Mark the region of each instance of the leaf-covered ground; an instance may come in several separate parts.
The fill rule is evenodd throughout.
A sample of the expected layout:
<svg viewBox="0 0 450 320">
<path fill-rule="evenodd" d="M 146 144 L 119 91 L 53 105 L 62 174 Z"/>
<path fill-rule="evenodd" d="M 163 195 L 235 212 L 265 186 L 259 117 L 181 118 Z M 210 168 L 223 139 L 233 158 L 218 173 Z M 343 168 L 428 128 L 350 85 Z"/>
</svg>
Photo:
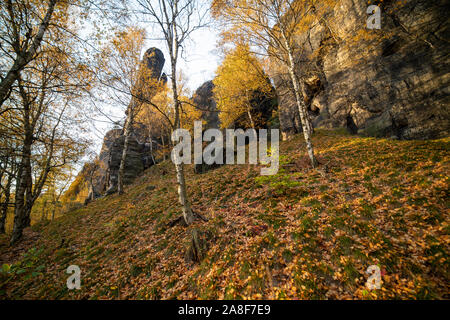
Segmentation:
<svg viewBox="0 0 450 320">
<path fill-rule="evenodd" d="M 0 238 L 0 263 L 5 264 L 0 275 L 0 298 L 89 299 L 391 299 L 449 298 L 449 182 L 450 138 L 433 141 L 399 141 L 351 136 L 333 131 L 319 131 L 313 136 L 321 167 L 317 170 L 311 169 L 305 156 L 303 139 L 299 136 L 281 145 L 281 167 L 276 176 L 259 176 L 259 167 L 247 165 L 227 165 L 201 175 L 195 175 L 191 166 L 187 167 L 187 180 L 194 209 L 210 220 L 187 228 L 180 226 L 168 228 L 166 224 L 180 214 L 177 198 L 173 165 L 168 161 L 150 169 L 129 188 L 124 196 L 113 195 L 90 204 L 50 223 L 32 226 L 20 248 L 12 251 L 8 248 L 6 235 Z M 190 228 L 199 228 L 209 235 L 207 256 L 199 263 L 186 263 L 184 256 L 190 240 Z M 81 290 L 67 290 L 65 269 L 73 263 L 81 268 Z M 379 265 L 382 275 L 381 289 L 369 291 L 365 285 L 368 276 L 365 271 L 371 265 Z"/>
</svg>

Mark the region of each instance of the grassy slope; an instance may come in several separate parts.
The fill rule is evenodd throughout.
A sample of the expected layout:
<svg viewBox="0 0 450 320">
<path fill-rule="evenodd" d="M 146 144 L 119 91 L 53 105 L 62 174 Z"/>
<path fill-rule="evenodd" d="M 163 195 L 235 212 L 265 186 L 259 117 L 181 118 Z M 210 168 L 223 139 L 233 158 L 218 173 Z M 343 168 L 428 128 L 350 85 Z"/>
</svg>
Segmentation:
<svg viewBox="0 0 450 320">
<path fill-rule="evenodd" d="M 449 298 L 449 220 L 448 183 L 450 139 L 431 141 L 398 141 L 350 136 L 330 131 L 319 131 L 314 138 L 320 161 L 327 164 L 327 169 L 320 171 L 309 169 L 305 157 L 303 141 L 300 136 L 281 145 L 281 167 L 277 176 L 261 177 L 256 166 L 224 166 L 202 175 L 194 175 L 190 166 L 187 170 L 187 179 L 194 209 L 208 218 L 209 222 L 199 222 L 195 225 L 211 235 L 206 259 L 197 264 L 187 264 L 184 260 L 185 249 L 189 242 L 189 229 L 178 226 L 168 229 L 165 224 L 179 214 L 173 166 L 169 161 L 153 167 L 127 189 L 124 196 L 113 195 L 72 212 L 46 225 L 36 225 L 32 229 L 40 234 L 29 252 L 17 261 L 9 272 L 0 274 L 0 297 L 21 298 L 80 299 L 117 298 L 167 299 L 294 298 Z M 381 290 L 366 291 L 367 267 L 377 263 L 382 268 L 383 282 Z M 66 268 L 72 264 L 80 265 L 82 273 L 82 287 L 80 291 L 66 289 Z M 0 239 L 0 250 L 5 250 L 6 236 Z"/>
</svg>

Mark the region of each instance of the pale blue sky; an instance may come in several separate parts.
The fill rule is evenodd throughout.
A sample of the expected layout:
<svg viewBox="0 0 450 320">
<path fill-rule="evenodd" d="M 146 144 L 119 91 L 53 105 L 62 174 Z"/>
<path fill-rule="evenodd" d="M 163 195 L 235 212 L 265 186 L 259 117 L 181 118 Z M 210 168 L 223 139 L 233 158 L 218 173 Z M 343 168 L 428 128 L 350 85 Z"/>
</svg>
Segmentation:
<svg viewBox="0 0 450 320">
<path fill-rule="evenodd" d="M 217 41 L 219 37 L 219 29 L 215 26 L 201 28 L 192 33 L 191 37 L 184 45 L 184 51 L 179 57 L 177 69 L 182 71 L 187 80 L 187 84 L 192 94 L 197 88 L 205 82 L 213 79 L 217 68 L 221 60 L 220 56 L 217 49 Z M 146 30 L 148 39 L 142 54 L 150 47 L 157 47 L 163 52 L 166 60 L 163 71 L 170 75 L 171 66 L 165 41 L 160 40 L 154 40 L 155 37 L 161 37 L 158 29 L 152 30 L 151 25 L 142 22 L 138 22 L 139 26 Z M 92 115 L 93 121 L 93 127 L 90 136 L 93 141 L 92 150 L 98 153 L 101 148 L 104 134 L 112 127 L 112 123 L 106 117 L 100 115 Z M 99 106 L 108 117 L 117 121 L 125 116 L 123 106 L 119 106 L 99 103 Z"/>
</svg>

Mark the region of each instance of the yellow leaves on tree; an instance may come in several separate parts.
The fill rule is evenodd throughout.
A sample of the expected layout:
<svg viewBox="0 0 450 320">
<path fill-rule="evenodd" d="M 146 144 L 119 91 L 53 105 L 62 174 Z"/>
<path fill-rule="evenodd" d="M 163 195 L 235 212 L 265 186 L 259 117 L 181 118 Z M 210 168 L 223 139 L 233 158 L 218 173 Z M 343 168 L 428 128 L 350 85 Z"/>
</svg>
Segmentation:
<svg viewBox="0 0 450 320">
<path fill-rule="evenodd" d="M 217 75 L 213 82 L 215 86 L 214 91 L 217 103 L 217 107 L 221 112 L 219 116 L 221 122 L 221 126 L 225 128 L 231 126 L 235 120 L 245 114 L 247 115 L 250 126 L 254 128 L 256 119 L 253 119 L 251 112 L 251 103 L 254 92 L 267 93 L 271 92 L 271 86 L 264 72 L 260 62 L 254 54 L 252 54 L 248 45 L 240 43 L 232 50 L 228 52 L 222 64 L 217 71 Z"/>
</svg>

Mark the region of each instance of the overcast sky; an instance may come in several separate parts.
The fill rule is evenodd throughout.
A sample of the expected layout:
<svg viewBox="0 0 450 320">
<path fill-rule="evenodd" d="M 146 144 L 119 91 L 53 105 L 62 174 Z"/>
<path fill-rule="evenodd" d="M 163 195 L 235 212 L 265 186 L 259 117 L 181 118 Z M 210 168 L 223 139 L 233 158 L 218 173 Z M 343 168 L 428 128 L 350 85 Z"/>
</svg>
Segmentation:
<svg viewBox="0 0 450 320">
<path fill-rule="evenodd" d="M 216 70 L 220 62 L 220 58 L 217 53 L 216 44 L 218 37 L 216 29 L 212 28 L 204 28 L 193 33 L 192 38 L 187 45 L 182 56 L 179 58 L 180 60 L 178 67 L 188 79 L 188 85 L 192 92 L 193 91 L 206 81 L 213 79 Z M 168 55 L 166 45 L 162 41 L 148 40 L 148 44 L 147 49 L 151 47 L 157 47 L 162 50 L 166 59 L 164 70 L 166 73 L 170 72 L 170 62 L 168 59 Z"/>
<path fill-rule="evenodd" d="M 217 51 L 216 45 L 219 35 L 219 31 L 218 27 L 214 25 L 209 14 L 210 0 L 199 0 L 197 12 L 206 13 L 206 16 L 203 17 L 202 24 L 206 21 L 209 22 L 210 26 L 199 29 L 192 33 L 190 39 L 183 44 L 183 52 L 179 58 L 179 63 L 177 67 L 178 71 L 182 71 L 187 78 L 189 88 L 193 91 L 206 81 L 213 79 L 216 70 L 220 61 Z M 168 58 L 168 54 L 165 41 L 157 40 L 151 40 L 162 36 L 159 26 L 151 23 L 139 22 L 139 25 L 146 30 L 148 39 L 147 43 L 147 47 L 144 51 L 151 47 L 156 47 L 163 51 L 166 61 L 164 68 L 165 73 L 170 75 L 170 62 Z M 191 19 L 191 26 L 195 26 L 198 22 L 195 13 Z M 135 3 L 130 6 L 139 10 L 140 6 Z M 146 19 L 145 16 L 141 19 Z"/>
</svg>

